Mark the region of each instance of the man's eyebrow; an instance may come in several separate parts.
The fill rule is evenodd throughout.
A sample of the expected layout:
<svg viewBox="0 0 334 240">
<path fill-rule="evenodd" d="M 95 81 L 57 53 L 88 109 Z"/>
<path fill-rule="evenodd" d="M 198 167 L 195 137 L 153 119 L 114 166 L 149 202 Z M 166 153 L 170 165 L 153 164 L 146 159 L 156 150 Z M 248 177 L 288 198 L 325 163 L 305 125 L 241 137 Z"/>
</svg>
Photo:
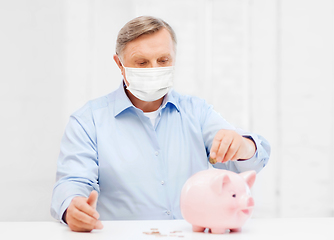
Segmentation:
<svg viewBox="0 0 334 240">
<path fill-rule="evenodd" d="M 171 57 L 171 54 L 169 53 L 165 53 L 167 54 L 162 54 L 161 57 L 158 58 L 165 57 Z"/>
<path fill-rule="evenodd" d="M 147 59 L 147 57 L 141 54 L 135 54 L 130 57 L 132 58 L 143 59 Z M 170 53 L 163 53 L 165 54 L 161 54 L 158 58 L 165 57 L 169 57 L 170 59 L 171 55 Z"/>
<path fill-rule="evenodd" d="M 142 54 L 134 53 L 136 54 L 131 55 L 132 58 L 136 57 L 137 58 L 147 58 Z"/>
</svg>

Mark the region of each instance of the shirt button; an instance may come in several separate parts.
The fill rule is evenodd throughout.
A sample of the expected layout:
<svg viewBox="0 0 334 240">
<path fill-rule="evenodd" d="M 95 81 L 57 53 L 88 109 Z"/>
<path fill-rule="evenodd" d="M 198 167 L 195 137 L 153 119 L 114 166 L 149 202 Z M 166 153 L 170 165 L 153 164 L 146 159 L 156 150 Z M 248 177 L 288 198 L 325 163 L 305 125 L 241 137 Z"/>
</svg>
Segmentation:
<svg viewBox="0 0 334 240">
<path fill-rule="evenodd" d="M 157 152 L 156 150 L 155 155 L 158 156 L 159 154 L 158 150 Z"/>
<path fill-rule="evenodd" d="M 161 183 L 163 185 L 166 183 L 162 180 Z"/>
<path fill-rule="evenodd" d="M 168 209 L 166 212 L 167 215 L 170 215 L 171 213 Z"/>
</svg>

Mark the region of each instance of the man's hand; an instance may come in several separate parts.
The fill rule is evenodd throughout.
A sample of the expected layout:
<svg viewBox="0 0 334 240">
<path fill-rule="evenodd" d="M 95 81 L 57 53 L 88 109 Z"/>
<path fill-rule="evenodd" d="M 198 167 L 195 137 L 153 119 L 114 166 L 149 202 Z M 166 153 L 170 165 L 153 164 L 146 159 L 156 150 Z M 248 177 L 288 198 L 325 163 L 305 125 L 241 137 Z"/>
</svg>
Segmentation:
<svg viewBox="0 0 334 240">
<path fill-rule="evenodd" d="M 234 131 L 232 130 L 227 130 L 223 129 L 218 132 L 214 138 L 210 152 L 210 163 L 212 158 L 213 159 L 217 160 L 212 163 L 218 162 L 222 162 L 223 163 L 228 161 L 243 160 L 251 158 L 255 153 L 256 147 L 253 141 L 247 138 L 243 137 Z"/>
<path fill-rule="evenodd" d="M 69 206 L 66 211 L 65 216 L 65 220 L 72 231 L 81 232 L 89 232 L 95 229 L 101 229 L 104 227 L 99 219 L 98 221 L 99 215 L 96 210 L 96 206 L 98 194 L 95 190 L 90 193 L 89 198 L 81 197 L 77 197 L 73 198 Z"/>
</svg>

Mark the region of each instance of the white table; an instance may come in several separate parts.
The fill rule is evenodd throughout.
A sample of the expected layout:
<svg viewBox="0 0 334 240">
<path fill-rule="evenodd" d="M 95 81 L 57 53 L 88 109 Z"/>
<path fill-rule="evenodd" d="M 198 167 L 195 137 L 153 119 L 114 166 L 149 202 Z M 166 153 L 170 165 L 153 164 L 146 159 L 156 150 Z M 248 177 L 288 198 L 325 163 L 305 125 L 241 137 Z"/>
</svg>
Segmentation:
<svg viewBox="0 0 334 240">
<path fill-rule="evenodd" d="M 0 222 L 0 240 L 9 240 L 13 239 L 18 240 L 32 239 L 37 240 L 51 240 L 55 239 L 60 240 L 111 240 L 118 239 L 122 240 L 161 239 L 194 239 L 203 240 L 207 239 L 244 240 L 293 240 L 310 240 L 334 240 L 334 218 L 310 218 L 306 219 L 286 218 L 279 218 L 275 219 L 250 219 L 244 226 L 242 232 L 236 233 L 215 234 L 207 233 L 197 233 L 193 232 L 190 224 L 183 220 L 157 221 L 103 221 L 104 230 L 95 230 L 90 233 L 78 233 L 70 231 L 68 227 L 56 222 Z M 161 235 L 160 236 L 143 234 L 143 232 L 152 232 L 151 228 L 157 228 Z M 182 231 L 173 233 L 175 231 Z"/>
</svg>

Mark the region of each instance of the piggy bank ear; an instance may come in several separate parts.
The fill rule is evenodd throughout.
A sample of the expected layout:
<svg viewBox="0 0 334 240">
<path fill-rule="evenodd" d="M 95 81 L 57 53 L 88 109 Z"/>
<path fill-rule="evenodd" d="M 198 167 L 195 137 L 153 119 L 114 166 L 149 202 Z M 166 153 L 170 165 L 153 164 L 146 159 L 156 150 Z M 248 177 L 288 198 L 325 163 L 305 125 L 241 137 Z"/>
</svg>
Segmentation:
<svg viewBox="0 0 334 240">
<path fill-rule="evenodd" d="M 212 190 L 219 195 L 220 194 L 222 193 L 224 185 L 230 183 L 230 179 L 228 175 L 226 173 L 222 173 L 212 178 L 211 181 L 210 185 Z"/>
<path fill-rule="evenodd" d="M 248 171 L 240 173 L 239 175 L 243 178 L 244 178 L 244 179 L 249 187 L 250 188 L 252 187 L 255 181 L 256 177 L 256 172 L 252 170 L 253 171 Z"/>
</svg>

